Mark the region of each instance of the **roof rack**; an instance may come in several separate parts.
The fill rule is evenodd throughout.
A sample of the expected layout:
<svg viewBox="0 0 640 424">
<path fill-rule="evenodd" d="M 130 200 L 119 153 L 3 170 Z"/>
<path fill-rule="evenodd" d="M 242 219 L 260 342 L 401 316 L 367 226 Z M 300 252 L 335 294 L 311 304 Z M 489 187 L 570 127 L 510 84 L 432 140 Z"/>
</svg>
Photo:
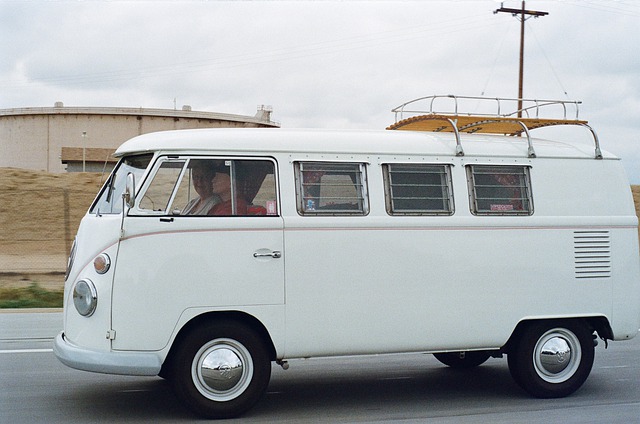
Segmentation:
<svg viewBox="0 0 640 424">
<path fill-rule="evenodd" d="M 539 128 L 562 125 L 575 125 L 587 128 L 591 133 L 594 139 L 596 159 L 603 159 L 597 135 L 585 120 L 579 120 L 579 109 L 580 101 L 498 98 L 472 96 L 434 95 L 411 100 L 391 110 L 395 113 L 395 123 L 386 128 L 390 130 L 402 130 L 444 132 L 453 132 L 456 139 L 456 156 L 463 156 L 464 152 L 460 139 L 460 133 L 477 133 L 500 134 L 515 136 L 526 135 L 528 146 L 528 157 L 536 157 L 529 131 Z M 461 113 L 459 110 L 463 106 L 470 107 L 481 112 Z M 506 108 L 514 104 L 518 105 L 513 112 L 503 113 Z M 448 102 L 444 111 L 435 108 L 444 101 Z M 571 119 L 567 117 L 568 110 L 575 110 L 575 118 Z M 541 112 L 551 112 L 555 115 L 542 117 Z M 405 114 L 412 115 L 404 119 Z M 422 104 L 427 106 L 419 108 Z"/>
</svg>

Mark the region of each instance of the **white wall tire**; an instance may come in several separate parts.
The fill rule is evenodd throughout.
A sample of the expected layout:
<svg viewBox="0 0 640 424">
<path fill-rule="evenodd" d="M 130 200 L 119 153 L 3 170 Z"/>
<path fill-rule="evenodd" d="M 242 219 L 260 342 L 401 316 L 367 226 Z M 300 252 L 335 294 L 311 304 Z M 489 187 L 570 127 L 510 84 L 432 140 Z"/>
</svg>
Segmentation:
<svg viewBox="0 0 640 424">
<path fill-rule="evenodd" d="M 271 370 L 271 366 L 267 351 L 262 339 L 253 331 L 245 326 L 234 322 L 214 322 L 193 330 L 181 340 L 172 359 L 171 380 L 177 395 L 187 406 L 197 414 L 206 418 L 230 418 L 239 416 L 254 406 L 263 395 L 269 382 Z"/>
<path fill-rule="evenodd" d="M 578 321 L 535 322 L 525 327 L 512 349 L 508 354 L 509 368 L 515 381 L 525 390 L 535 397 L 546 398 L 555 398 L 568 396 L 581 387 L 590 373 L 594 359 L 594 348 L 593 333 L 582 323 Z"/>
</svg>

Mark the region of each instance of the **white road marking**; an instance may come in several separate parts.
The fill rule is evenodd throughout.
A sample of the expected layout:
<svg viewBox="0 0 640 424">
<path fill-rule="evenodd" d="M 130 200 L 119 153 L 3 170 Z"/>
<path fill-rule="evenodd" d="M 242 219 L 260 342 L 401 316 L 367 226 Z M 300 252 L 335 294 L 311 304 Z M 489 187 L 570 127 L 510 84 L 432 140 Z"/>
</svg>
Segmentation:
<svg viewBox="0 0 640 424">
<path fill-rule="evenodd" d="M 44 353 L 53 352 L 53 349 L 49 348 L 47 349 L 22 349 L 4 350 L 0 350 L 0 354 L 6 354 L 25 353 Z"/>
</svg>

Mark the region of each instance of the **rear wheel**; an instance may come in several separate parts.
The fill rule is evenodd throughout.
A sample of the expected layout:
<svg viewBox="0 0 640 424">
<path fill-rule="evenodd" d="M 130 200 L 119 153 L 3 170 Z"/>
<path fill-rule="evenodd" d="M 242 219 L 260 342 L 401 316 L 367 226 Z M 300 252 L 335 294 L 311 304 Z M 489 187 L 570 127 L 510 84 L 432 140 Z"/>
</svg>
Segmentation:
<svg viewBox="0 0 640 424">
<path fill-rule="evenodd" d="M 194 330 L 184 338 L 174 354 L 171 378 L 177 396 L 196 413 L 207 418 L 228 418 L 235 417 L 249 410 L 264 394 L 270 378 L 271 366 L 267 350 L 262 340 L 255 332 L 243 325 L 233 322 L 210 323 Z"/>
<path fill-rule="evenodd" d="M 533 323 L 524 329 L 512 350 L 508 355 L 509 368 L 514 379 L 522 388 L 534 396 L 542 398 L 556 398 L 568 396 L 581 387 L 590 373 L 594 359 L 594 346 L 593 333 L 583 324 L 577 321 L 566 322 L 543 322 Z"/>
<path fill-rule="evenodd" d="M 442 363 L 456 369 L 464 369 L 476 367 L 482 364 L 488 360 L 491 355 L 485 351 L 462 351 L 460 352 L 434 353 L 435 358 Z"/>
</svg>

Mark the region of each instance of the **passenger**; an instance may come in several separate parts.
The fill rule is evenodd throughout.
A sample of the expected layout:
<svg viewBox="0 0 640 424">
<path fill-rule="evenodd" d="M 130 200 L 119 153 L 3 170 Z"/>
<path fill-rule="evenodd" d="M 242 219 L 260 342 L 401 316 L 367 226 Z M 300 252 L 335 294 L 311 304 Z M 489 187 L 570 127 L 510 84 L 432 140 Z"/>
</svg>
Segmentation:
<svg viewBox="0 0 640 424">
<path fill-rule="evenodd" d="M 221 202 L 212 207 L 209 211 L 207 215 L 247 215 L 248 203 L 240 197 L 236 196 L 235 202 L 232 202 L 232 192 L 231 187 L 232 183 L 230 173 L 230 168 L 226 166 L 218 167 L 211 183 L 213 193 L 220 197 Z M 235 212 L 234 214 L 233 206 L 235 206 Z M 238 183 L 237 178 L 236 179 L 236 183 Z"/>
<path fill-rule="evenodd" d="M 187 205 L 182 209 L 181 215 L 206 215 L 210 209 L 221 201 L 219 196 L 212 191 L 212 180 L 215 174 L 212 161 L 195 161 L 192 170 L 193 187 L 199 196 L 189 201 Z"/>
</svg>

